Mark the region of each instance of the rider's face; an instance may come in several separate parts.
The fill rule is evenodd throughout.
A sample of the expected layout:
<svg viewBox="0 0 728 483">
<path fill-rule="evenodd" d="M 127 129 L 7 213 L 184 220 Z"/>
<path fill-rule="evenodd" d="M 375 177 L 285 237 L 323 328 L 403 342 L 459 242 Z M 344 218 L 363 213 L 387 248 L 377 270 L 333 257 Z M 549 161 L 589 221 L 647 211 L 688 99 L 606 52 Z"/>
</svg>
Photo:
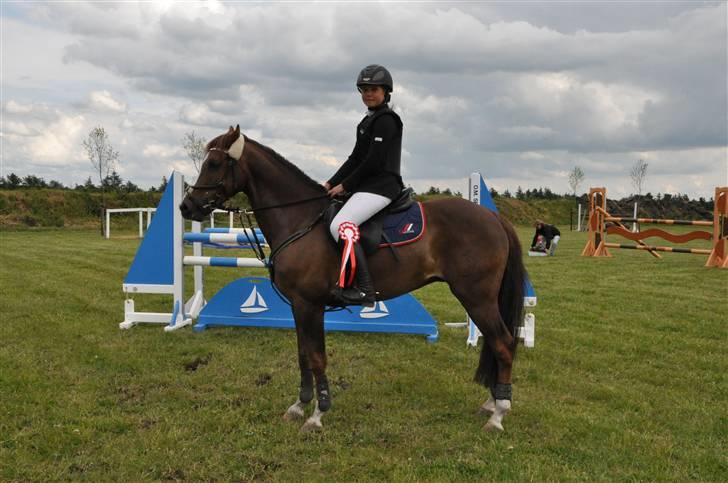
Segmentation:
<svg viewBox="0 0 728 483">
<path fill-rule="evenodd" d="M 361 94 L 363 103 L 369 108 L 373 108 L 378 106 L 384 102 L 385 97 L 385 93 L 384 89 L 380 86 L 363 86 L 359 88 Z"/>
</svg>

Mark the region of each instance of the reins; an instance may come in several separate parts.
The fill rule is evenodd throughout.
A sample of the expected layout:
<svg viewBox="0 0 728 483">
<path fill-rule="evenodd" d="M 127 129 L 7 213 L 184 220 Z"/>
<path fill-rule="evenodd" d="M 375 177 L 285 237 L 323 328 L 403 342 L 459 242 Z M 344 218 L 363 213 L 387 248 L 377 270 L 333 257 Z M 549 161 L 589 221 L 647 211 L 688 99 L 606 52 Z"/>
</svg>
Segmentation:
<svg viewBox="0 0 728 483">
<path fill-rule="evenodd" d="M 307 198 L 291 202 L 284 203 L 255 208 L 251 208 L 250 210 L 245 210 L 246 214 L 253 214 L 258 211 L 262 211 L 271 209 L 280 208 L 291 206 L 321 199 L 328 198 L 328 194 L 324 194 L 315 197 Z"/>
</svg>

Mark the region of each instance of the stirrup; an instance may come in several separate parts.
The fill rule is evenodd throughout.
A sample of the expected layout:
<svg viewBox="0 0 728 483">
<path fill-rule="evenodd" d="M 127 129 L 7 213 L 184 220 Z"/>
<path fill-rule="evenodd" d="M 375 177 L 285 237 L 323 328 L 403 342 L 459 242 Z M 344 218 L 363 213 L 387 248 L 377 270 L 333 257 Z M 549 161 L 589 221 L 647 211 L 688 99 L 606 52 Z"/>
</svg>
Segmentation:
<svg viewBox="0 0 728 483">
<path fill-rule="evenodd" d="M 370 295 L 362 291 L 357 287 L 350 287 L 343 289 L 338 286 L 333 290 L 332 295 L 337 303 L 343 306 L 352 305 L 360 305 L 366 307 L 374 307 L 376 303 L 376 298 L 374 294 Z"/>
</svg>

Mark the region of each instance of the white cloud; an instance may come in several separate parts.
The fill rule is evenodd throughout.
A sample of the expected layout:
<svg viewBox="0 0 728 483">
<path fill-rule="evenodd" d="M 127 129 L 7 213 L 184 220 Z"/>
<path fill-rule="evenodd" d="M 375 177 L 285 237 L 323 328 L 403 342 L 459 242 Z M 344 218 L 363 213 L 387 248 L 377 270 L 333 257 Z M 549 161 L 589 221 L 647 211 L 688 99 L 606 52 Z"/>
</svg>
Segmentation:
<svg viewBox="0 0 728 483">
<path fill-rule="evenodd" d="M 182 148 L 178 146 L 163 144 L 149 144 L 143 148 L 142 152 L 145 157 L 152 158 L 169 158 L 177 156 L 184 154 Z"/>
<path fill-rule="evenodd" d="M 89 104 L 91 108 L 102 110 L 108 110 L 114 112 L 125 112 L 128 106 L 123 102 L 115 99 L 109 91 L 104 90 L 102 91 L 94 91 L 89 94 Z"/>
<path fill-rule="evenodd" d="M 24 104 L 17 102 L 13 100 L 8 100 L 10 101 L 6 102 L 3 108 L 6 113 L 13 114 L 27 114 L 32 112 L 34 108 L 32 104 Z"/>
<path fill-rule="evenodd" d="M 24 149 L 35 165 L 55 165 L 74 164 L 80 162 L 83 158 L 80 147 L 85 123 L 84 117 L 80 115 L 72 116 L 61 115 L 57 121 L 51 124 L 39 134 L 30 140 Z"/>
</svg>

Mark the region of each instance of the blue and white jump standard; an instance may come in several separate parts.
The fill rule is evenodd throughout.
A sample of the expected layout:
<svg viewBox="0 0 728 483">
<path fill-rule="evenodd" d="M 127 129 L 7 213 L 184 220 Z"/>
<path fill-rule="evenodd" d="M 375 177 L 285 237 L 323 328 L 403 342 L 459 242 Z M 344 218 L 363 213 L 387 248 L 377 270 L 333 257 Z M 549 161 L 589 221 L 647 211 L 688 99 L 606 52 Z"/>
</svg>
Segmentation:
<svg viewBox="0 0 728 483">
<path fill-rule="evenodd" d="M 524 290 L 524 308 L 525 310 L 523 324 L 517 328 L 517 337 L 524 340 L 524 347 L 533 347 L 535 343 L 535 315 L 531 312 L 537 303 L 537 299 L 535 290 L 529 279 L 526 279 Z M 493 200 L 481 174 L 476 172 L 471 174 L 469 181 L 469 198 L 472 202 L 488 208 L 495 212 L 499 212 Z M 468 334 L 467 345 L 474 347 L 478 345 L 478 340 L 482 335 L 477 327 L 468 315 L 467 320 Z"/>
</svg>

